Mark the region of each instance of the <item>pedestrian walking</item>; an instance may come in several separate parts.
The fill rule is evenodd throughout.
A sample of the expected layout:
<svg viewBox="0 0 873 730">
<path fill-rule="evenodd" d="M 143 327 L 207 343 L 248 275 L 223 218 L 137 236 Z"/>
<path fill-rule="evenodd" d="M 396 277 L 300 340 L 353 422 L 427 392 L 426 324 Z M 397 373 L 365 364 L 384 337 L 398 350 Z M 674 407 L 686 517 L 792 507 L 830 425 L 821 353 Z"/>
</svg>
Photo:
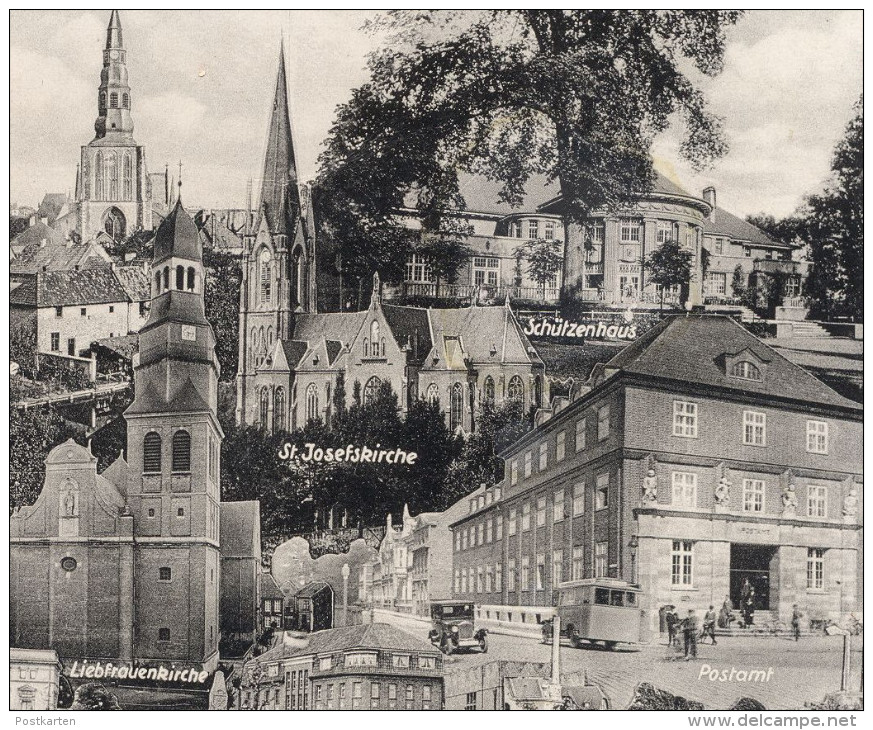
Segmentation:
<svg viewBox="0 0 873 730">
<path fill-rule="evenodd" d="M 733 613 L 733 605 L 729 596 L 725 596 L 725 599 L 721 608 L 719 619 L 719 626 L 722 628 L 730 628 L 731 622 L 735 620 Z"/>
<path fill-rule="evenodd" d="M 685 660 L 688 661 L 692 658 L 696 658 L 697 654 L 697 639 L 699 631 L 699 621 L 694 609 L 689 609 L 687 617 L 683 620 Z"/>
<path fill-rule="evenodd" d="M 717 643 L 714 631 L 717 619 L 713 604 L 709 608 L 704 617 L 703 624 L 703 630 L 700 636 L 701 643 L 708 636 L 710 637 L 712 645 L 716 645 Z"/>
<path fill-rule="evenodd" d="M 793 611 L 791 621 L 792 628 L 795 640 L 795 641 L 799 641 L 800 635 L 800 620 L 803 615 L 798 606 L 795 602 L 793 605 Z"/>
</svg>

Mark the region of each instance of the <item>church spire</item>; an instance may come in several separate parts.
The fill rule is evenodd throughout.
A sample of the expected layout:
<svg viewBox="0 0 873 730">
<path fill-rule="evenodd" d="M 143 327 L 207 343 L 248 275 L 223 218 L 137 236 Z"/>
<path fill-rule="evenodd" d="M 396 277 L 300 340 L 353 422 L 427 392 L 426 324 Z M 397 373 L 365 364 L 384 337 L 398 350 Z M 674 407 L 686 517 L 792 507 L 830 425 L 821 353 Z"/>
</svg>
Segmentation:
<svg viewBox="0 0 873 730">
<path fill-rule="evenodd" d="M 298 182 L 291 130 L 284 53 L 284 41 L 280 46 L 280 57 L 275 92 L 271 112 L 264 165 L 259 210 L 265 218 L 270 232 L 288 235 L 292 230 L 293 223 L 300 208 L 297 186 Z"/>
<path fill-rule="evenodd" d="M 113 9 L 107 30 L 106 45 L 103 54 L 103 65 L 98 95 L 98 116 L 95 122 L 96 138 L 101 139 L 108 135 L 114 137 L 131 137 L 133 130 L 133 122 L 130 114 L 131 98 L 126 61 L 126 52 L 124 48 L 120 17 L 117 10 Z"/>
</svg>

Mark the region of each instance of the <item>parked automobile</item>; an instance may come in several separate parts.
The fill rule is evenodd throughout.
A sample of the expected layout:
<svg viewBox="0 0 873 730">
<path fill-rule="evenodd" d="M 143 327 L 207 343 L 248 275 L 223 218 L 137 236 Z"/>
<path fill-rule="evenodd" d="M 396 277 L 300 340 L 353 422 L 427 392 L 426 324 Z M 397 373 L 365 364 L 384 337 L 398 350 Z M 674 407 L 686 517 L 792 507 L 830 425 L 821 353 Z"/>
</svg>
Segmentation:
<svg viewBox="0 0 873 730">
<path fill-rule="evenodd" d="M 460 649 L 472 649 L 477 648 L 483 653 L 487 652 L 487 629 L 483 628 L 475 629 L 475 605 L 468 601 L 431 601 L 431 610 L 432 628 L 428 635 L 429 640 L 445 654 L 449 655 Z"/>
</svg>

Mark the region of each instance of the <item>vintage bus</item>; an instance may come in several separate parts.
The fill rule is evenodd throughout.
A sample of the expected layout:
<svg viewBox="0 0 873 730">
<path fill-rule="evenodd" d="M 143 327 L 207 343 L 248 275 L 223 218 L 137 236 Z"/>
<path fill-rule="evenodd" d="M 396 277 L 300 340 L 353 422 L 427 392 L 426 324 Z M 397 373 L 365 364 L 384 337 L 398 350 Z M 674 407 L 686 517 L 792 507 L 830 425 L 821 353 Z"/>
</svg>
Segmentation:
<svg viewBox="0 0 873 730">
<path fill-rule="evenodd" d="M 644 614 L 639 606 L 640 586 L 616 579 L 598 578 L 564 582 L 559 585 L 556 613 L 560 618 L 561 634 L 569 639 L 572 646 L 578 648 L 586 644 L 613 650 L 617 644 L 637 645 L 644 642 Z M 547 643 L 551 638 L 552 626 L 549 621 L 543 624 L 543 636 Z"/>
</svg>

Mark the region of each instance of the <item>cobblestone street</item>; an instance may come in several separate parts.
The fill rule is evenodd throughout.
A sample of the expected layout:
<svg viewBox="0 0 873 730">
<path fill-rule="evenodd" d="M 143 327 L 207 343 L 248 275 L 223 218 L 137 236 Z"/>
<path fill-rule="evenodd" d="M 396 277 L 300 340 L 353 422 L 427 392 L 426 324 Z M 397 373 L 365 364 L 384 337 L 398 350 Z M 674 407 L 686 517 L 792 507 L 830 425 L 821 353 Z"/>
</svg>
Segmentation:
<svg viewBox="0 0 873 730">
<path fill-rule="evenodd" d="M 721 710 L 728 708 L 742 696 L 759 700 L 770 710 L 803 710 L 804 703 L 821 701 L 827 693 L 840 690 L 842 636 L 814 636 L 795 642 L 789 638 L 769 637 L 724 637 L 714 646 L 707 644 L 699 645 L 698 659 L 686 662 L 672 653 L 663 638 L 638 650 L 608 651 L 562 647 L 561 657 L 563 673 L 587 670 L 589 682 L 599 684 L 608 697 L 613 709 L 625 709 L 630 703 L 635 687 L 641 682 L 650 682 L 658 688 L 703 703 L 706 709 Z M 550 662 L 550 647 L 535 640 L 491 633 L 488 654 L 458 654 L 445 658 L 446 674 L 497 659 Z M 705 664 L 713 670 L 773 670 L 770 682 L 711 681 L 699 675 Z M 427 636 L 427 623 L 380 611 L 377 620 L 386 620 L 417 635 Z M 863 637 L 852 637 L 852 676 L 850 690 L 859 688 L 863 645 Z"/>
</svg>

